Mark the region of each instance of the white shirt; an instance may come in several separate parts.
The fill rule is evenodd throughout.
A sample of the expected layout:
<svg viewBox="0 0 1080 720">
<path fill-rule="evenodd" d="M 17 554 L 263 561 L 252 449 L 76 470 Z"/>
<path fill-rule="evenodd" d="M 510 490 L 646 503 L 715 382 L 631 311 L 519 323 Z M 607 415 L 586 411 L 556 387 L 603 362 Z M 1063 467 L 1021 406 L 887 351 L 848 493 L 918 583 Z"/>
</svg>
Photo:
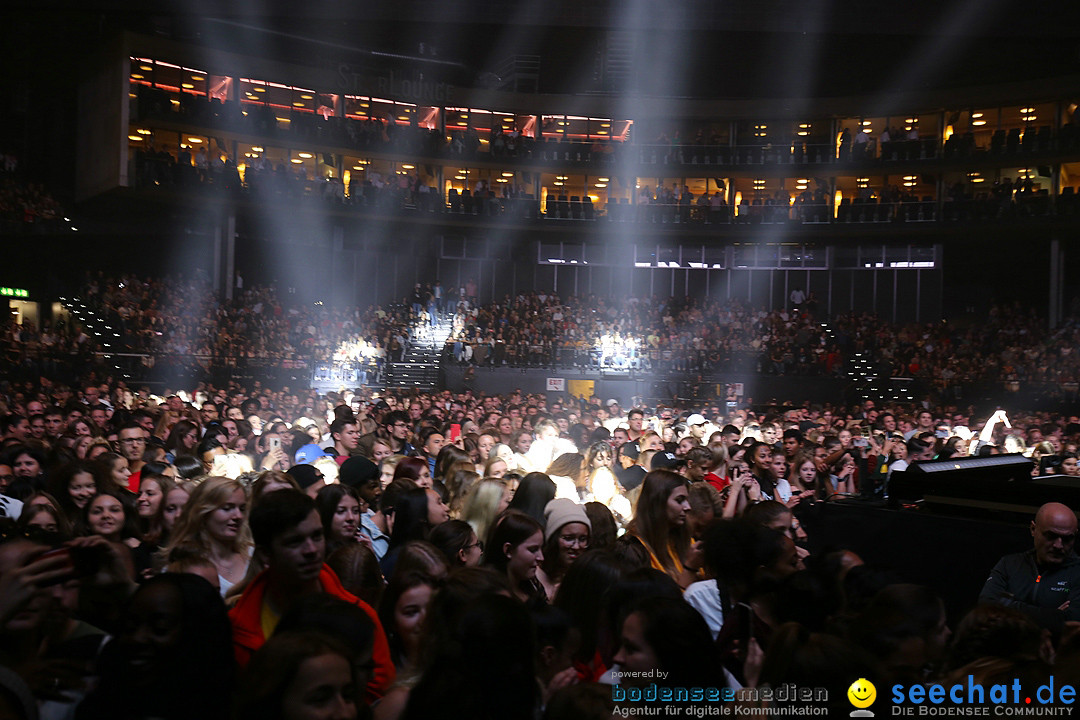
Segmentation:
<svg viewBox="0 0 1080 720">
<path fill-rule="evenodd" d="M 724 619 L 718 586 L 715 579 L 693 582 L 686 589 L 683 596 L 687 603 L 691 605 L 705 620 L 715 640 L 723 624 Z"/>
<path fill-rule="evenodd" d="M 6 517 L 16 520 L 20 517 L 23 507 L 23 502 L 14 498 L 0 495 L 0 517 Z"/>
</svg>

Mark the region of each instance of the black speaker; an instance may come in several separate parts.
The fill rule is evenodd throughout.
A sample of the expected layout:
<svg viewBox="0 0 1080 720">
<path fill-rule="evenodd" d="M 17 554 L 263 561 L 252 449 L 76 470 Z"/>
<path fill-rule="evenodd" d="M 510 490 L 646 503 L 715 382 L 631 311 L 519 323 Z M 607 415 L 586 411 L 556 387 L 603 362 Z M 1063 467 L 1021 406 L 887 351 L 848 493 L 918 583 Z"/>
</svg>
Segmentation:
<svg viewBox="0 0 1080 720">
<path fill-rule="evenodd" d="M 1013 515 L 1018 514 L 1029 516 L 1041 505 L 1051 501 L 1061 502 L 1080 510 L 1080 482 L 1064 476 L 1032 477 L 1033 461 L 1021 455 L 1011 454 L 985 457 L 961 458 L 915 463 L 905 472 L 896 472 L 890 477 L 887 492 L 891 504 L 917 503 L 942 510 Z"/>
</svg>

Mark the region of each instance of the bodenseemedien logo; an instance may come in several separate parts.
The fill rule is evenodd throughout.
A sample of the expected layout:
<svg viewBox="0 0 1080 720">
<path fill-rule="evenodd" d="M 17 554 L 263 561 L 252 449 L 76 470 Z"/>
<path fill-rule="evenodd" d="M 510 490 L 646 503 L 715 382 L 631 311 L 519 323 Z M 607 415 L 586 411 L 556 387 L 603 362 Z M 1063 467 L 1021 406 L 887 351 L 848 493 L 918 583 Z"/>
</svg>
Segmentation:
<svg viewBox="0 0 1080 720">
<path fill-rule="evenodd" d="M 876 699 L 877 695 L 875 686 L 868 680 L 864 678 L 860 678 L 849 686 L 847 693 L 848 700 L 856 709 L 850 713 L 850 717 L 874 717 L 874 713 L 867 709 L 873 704 Z"/>
<path fill-rule="evenodd" d="M 789 682 L 775 687 L 764 686 L 757 688 L 701 687 L 675 687 L 654 683 L 627 685 L 615 684 L 611 686 L 611 699 L 615 702 L 614 717 L 653 716 L 698 718 L 720 716 L 794 717 L 819 717 L 828 715 L 828 689 L 819 687 L 802 687 Z M 659 677 L 650 670 L 647 674 L 615 673 L 615 679 Z"/>
</svg>

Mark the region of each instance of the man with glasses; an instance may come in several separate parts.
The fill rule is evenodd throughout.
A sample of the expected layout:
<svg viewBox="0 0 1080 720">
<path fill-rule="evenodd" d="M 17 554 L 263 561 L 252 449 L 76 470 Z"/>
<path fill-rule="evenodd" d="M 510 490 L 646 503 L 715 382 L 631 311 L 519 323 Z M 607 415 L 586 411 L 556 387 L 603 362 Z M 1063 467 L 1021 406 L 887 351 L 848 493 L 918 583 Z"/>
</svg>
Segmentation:
<svg viewBox="0 0 1080 720">
<path fill-rule="evenodd" d="M 143 427 L 135 423 L 129 423 L 119 430 L 118 437 L 119 453 L 127 459 L 131 474 L 128 487 L 132 492 L 137 492 L 142 469 L 145 464 L 142 458 L 147 442 L 147 433 Z"/>
<path fill-rule="evenodd" d="M 1034 548 L 1025 552 L 1004 556 L 994 567 L 980 595 L 980 601 L 994 603 L 1018 609 L 1041 626 L 1059 634 L 1067 621 L 1080 621 L 1080 592 L 1073 605 L 1072 591 L 1080 589 L 1080 560 L 1074 550 L 1078 524 L 1076 514 L 1068 507 L 1059 503 L 1047 503 L 1040 507 L 1031 525 Z"/>
<path fill-rule="evenodd" d="M 384 421 L 384 425 L 389 435 L 391 448 L 394 453 L 408 456 L 414 453 L 415 449 L 411 443 L 411 426 L 408 415 L 402 411 L 393 411 L 387 415 Z"/>
<path fill-rule="evenodd" d="M 200 416 L 204 426 L 219 419 L 219 411 L 217 406 L 212 402 L 208 401 L 203 403 L 200 409 Z"/>
</svg>

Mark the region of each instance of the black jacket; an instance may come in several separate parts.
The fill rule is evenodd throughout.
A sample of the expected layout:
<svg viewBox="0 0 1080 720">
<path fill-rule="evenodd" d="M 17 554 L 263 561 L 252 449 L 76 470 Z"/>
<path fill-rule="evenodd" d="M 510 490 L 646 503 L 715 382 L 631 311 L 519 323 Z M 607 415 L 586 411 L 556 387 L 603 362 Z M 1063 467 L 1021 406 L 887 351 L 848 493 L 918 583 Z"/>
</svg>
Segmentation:
<svg viewBox="0 0 1080 720">
<path fill-rule="evenodd" d="M 1041 626 L 1057 633 L 1062 630 L 1065 621 L 1080 620 L 1080 557 L 1072 553 L 1061 566 L 1040 570 L 1036 563 L 1034 549 L 1025 552 L 1004 556 L 994 567 L 980 594 L 979 601 L 996 603 L 1021 610 Z M 1071 601 L 1065 612 L 1057 609 L 1067 601 Z"/>
</svg>

